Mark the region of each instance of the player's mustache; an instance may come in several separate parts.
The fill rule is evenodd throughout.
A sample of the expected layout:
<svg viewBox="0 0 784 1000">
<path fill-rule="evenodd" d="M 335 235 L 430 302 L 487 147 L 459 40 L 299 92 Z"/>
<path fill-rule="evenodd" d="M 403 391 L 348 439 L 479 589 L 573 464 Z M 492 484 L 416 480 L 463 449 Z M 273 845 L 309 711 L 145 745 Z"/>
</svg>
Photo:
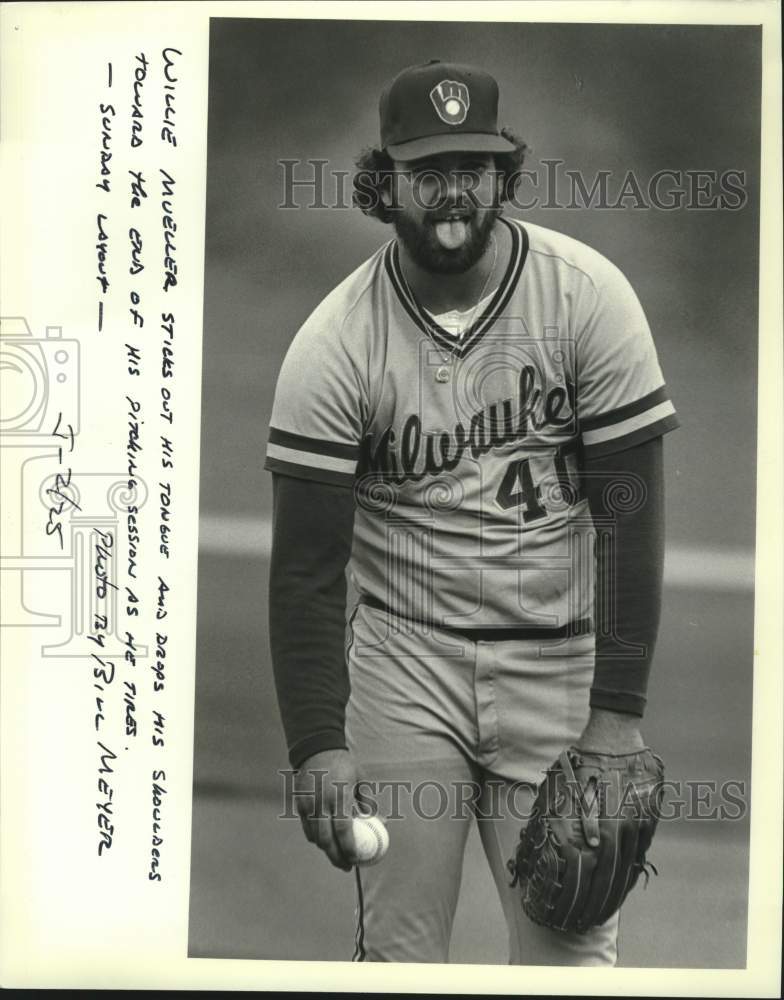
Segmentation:
<svg viewBox="0 0 784 1000">
<path fill-rule="evenodd" d="M 466 221 L 474 217 L 475 213 L 473 206 L 469 206 L 462 203 L 448 206 L 440 205 L 436 208 L 427 212 L 427 220 L 432 223 L 436 223 L 450 219 L 460 219 Z"/>
</svg>

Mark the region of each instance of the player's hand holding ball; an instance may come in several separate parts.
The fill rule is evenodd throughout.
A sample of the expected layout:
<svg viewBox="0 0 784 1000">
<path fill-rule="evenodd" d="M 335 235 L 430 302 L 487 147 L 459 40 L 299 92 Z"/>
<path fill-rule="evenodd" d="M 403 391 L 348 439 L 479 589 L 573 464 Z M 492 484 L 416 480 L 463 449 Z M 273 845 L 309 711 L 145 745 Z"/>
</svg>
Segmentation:
<svg viewBox="0 0 784 1000">
<path fill-rule="evenodd" d="M 345 871 L 351 871 L 354 865 L 373 865 L 382 859 L 389 845 L 389 836 L 384 822 L 355 800 L 356 770 L 352 756 L 347 750 L 335 749 L 320 752 L 304 761 L 294 778 L 294 801 L 307 839 L 324 851 L 333 865 Z"/>
<path fill-rule="evenodd" d="M 354 792 L 357 778 L 355 764 L 349 751 L 342 749 L 331 749 L 314 754 L 303 762 L 294 777 L 294 804 L 300 818 L 306 838 L 325 852 L 333 866 L 349 872 L 357 861 L 353 836 Z"/>
</svg>

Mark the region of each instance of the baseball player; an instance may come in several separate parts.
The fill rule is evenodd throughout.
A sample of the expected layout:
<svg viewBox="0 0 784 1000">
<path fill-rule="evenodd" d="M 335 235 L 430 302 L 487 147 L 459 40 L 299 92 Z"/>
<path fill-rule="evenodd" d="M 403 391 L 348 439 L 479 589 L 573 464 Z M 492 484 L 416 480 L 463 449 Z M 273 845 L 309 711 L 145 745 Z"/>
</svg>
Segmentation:
<svg viewBox="0 0 784 1000">
<path fill-rule="evenodd" d="M 594 867 L 610 874 L 580 929 L 530 920 L 507 866 L 546 770 L 566 750 L 613 760 L 645 752 L 640 726 L 659 617 L 663 548 L 662 435 L 677 426 L 643 309 L 619 267 L 575 239 L 504 215 L 526 147 L 497 122 L 498 87 L 492 76 L 475 67 L 435 61 L 403 70 L 381 96 L 381 146 L 363 155 L 355 182 L 356 200 L 365 213 L 393 227 L 392 238 L 325 297 L 295 336 L 279 373 L 265 462 L 275 481 L 270 594 L 270 635 L 277 691 L 304 833 L 339 868 L 356 871 L 358 899 L 354 960 L 446 962 L 468 830 L 476 822 L 508 924 L 511 963 L 546 965 L 612 965 L 617 959 L 618 914 L 602 908 L 610 896 L 621 900 L 633 877 L 610 891 L 620 854 L 604 852 Z M 352 806 L 361 785 L 387 819 L 391 846 L 380 864 L 357 867 L 351 827 Z M 355 600 L 346 642 L 347 566 Z"/>
</svg>

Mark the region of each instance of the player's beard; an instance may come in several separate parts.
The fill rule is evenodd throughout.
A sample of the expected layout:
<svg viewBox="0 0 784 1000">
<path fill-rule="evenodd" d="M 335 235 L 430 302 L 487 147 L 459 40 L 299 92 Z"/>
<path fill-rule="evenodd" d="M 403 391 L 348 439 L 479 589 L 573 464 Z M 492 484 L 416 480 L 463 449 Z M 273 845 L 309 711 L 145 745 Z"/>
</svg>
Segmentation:
<svg viewBox="0 0 784 1000">
<path fill-rule="evenodd" d="M 486 251 L 495 223 L 501 212 L 500 208 L 486 209 L 479 223 L 475 213 L 468 217 L 466 238 L 461 246 L 454 250 L 445 248 L 438 240 L 435 229 L 436 218 L 426 216 L 423 222 L 418 222 L 401 211 L 394 213 L 392 221 L 397 236 L 416 264 L 426 271 L 437 274 L 458 274 L 466 271 L 476 264 Z"/>
</svg>

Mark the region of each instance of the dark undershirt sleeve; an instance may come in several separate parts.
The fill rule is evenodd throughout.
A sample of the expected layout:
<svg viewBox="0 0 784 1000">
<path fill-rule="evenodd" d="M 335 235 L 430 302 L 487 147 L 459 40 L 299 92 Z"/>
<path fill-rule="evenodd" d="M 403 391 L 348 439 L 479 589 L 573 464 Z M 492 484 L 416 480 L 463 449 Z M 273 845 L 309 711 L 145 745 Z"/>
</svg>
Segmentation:
<svg viewBox="0 0 784 1000">
<path fill-rule="evenodd" d="M 354 500 L 352 489 L 273 473 L 273 531 L 269 593 L 269 632 L 276 689 L 291 765 L 297 769 L 307 757 L 322 750 L 346 747 L 344 725 L 349 686 L 345 656 L 346 566 L 350 556 L 353 530 Z"/>
<path fill-rule="evenodd" d="M 591 707 L 620 711 L 640 716 L 644 714 L 648 682 L 660 618 L 664 548 L 664 506 L 662 438 L 658 437 L 636 446 L 601 458 L 586 459 L 584 465 L 584 487 L 597 531 L 595 612 L 596 634 L 596 668 L 590 698 Z"/>
</svg>

